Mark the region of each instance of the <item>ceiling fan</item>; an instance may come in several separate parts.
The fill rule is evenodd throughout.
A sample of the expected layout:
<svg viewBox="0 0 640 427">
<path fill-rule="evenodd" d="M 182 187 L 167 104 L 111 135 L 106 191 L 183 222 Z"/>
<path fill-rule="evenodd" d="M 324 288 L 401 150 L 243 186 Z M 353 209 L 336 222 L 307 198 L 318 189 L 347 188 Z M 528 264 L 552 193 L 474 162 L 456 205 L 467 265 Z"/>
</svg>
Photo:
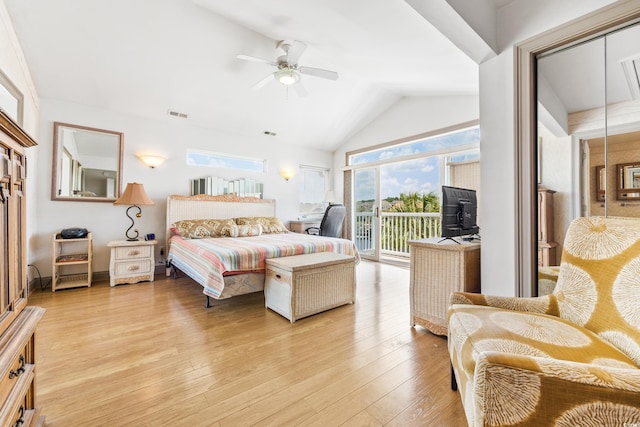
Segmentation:
<svg viewBox="0 0 640 427">
<path fill-rule="evenodd" d="M 307 45 L 300 41 L 288 41 L 284 40 L 278 42 L 276 47 L 283 50 L 285 54 L 280 56 L 274 61 L 246 55 L 237 55 L 238 59 L 254 62 L 263 63 L 276 67 L 278 69 L 267 76 L 252 87 L 253 90 L 257 90 L 263 87 L 273 79 L 286 86 L 292 86 L 299 96 L 306 96 L 307 93 L 301 81 L 301 74 L 309 75 L 332 80 L 337 80 L 338 76 L 338 72 L 317 68 L 298 65 L 300 57 L 306 49 Z"/>
</svg>

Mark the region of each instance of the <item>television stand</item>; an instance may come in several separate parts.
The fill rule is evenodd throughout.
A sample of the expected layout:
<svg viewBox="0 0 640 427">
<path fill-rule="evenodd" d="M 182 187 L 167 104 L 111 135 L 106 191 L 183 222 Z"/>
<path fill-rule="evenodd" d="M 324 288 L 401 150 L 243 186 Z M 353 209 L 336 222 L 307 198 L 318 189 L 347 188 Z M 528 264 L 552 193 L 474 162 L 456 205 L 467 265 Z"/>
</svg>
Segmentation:
<svg viewBox="0 0 640 427">
<path fill-rule="evenodd" d="M 411 326 L 419 325 L 438 335 L 447 335 L 447 312 L 451 293 L 460 291 L 480 293 L 481 288 L 480 259 L 481 245 L 478 241 L 459 245 L 453 244 L 438 244 L 439 237 L 430 239 L 414 240 L 409 242 L 410 250 L 410 296 Z"/>
<path fill-rule="evenodd" d="M 437 243 L 441 243 L 447 240 L 450 240 L 456 243 L 457 244 L 461 244 L 460 242 L 456 240 L 452 237 L 446 237 L 444 238 L 437 242 Z"/>
</svg>

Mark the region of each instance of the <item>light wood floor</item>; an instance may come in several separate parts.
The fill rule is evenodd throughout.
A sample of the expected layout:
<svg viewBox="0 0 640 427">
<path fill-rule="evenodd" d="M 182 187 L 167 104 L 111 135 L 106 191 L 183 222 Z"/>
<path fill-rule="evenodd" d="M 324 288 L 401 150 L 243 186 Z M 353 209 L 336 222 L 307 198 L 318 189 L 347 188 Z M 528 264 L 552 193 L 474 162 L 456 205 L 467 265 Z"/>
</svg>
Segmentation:
<svg viewBox="0 0 640 427">
<path fill-rule="evenodd" d="M 450 390 L 449 365 L 445 338 L 409 326 L 408 269 L 363 261 L 357 266 L 357 302 L 292 323 L 265 307 L 262 292 L 215 302 L 213 308 L 205 309 L 202 288 L 187 278 L 169 279 L 157 276 L 156 282 L 109 287 L 107 282 L 95 283 L 93 287 L 51 292 L 50 288 L 32 293 L 29 303 L 48 309 L 37 330 L 37 398 L 49 426 L 296 426 L 461 426 L 466 424 L 459 394 Z"/>
</svg>

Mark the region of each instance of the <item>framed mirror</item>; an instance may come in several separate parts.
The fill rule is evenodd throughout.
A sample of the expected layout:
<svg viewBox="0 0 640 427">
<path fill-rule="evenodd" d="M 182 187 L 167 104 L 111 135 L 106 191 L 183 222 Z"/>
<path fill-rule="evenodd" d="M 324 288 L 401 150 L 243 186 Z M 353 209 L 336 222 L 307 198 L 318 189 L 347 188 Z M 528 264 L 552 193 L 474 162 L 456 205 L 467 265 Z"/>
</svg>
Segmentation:
<svg viewBox="0 0 640 427">
<path fill-rule="evenodd" d="M 640 163 L 628 163 L 624 164 L 616 164 L 617 176 L 617 185 L 618 183 L 617 196 L 617 200 L 640 200 Z"/>
<path fill-rule="evenodd" d="M 57 122 L 54 122 L 54 137 L 51 199 L 61 201 L 113 202 L 120 196 L 123 141 L 123 133 Z"/>
</svg>

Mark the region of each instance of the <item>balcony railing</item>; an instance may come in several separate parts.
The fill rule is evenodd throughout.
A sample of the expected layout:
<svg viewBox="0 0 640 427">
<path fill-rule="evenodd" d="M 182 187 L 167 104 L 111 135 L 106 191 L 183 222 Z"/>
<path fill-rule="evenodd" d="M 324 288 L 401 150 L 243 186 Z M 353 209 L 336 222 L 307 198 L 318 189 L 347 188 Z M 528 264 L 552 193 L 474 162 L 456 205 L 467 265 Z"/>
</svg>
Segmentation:
<svg viewBox="0 0 640 427">
<path fill-rule="evenodd" d="M 381 212 L 381 253 L 397 256 L 409 256 L 409 241 L 440 236 L 440 213 L 401 213 Z M 356 214 L 355 223 L 355 242 L 358 249 L 362 254 L 374 253 L 374 239 L 373 212 L 361 212 Z"/>
</svg>

